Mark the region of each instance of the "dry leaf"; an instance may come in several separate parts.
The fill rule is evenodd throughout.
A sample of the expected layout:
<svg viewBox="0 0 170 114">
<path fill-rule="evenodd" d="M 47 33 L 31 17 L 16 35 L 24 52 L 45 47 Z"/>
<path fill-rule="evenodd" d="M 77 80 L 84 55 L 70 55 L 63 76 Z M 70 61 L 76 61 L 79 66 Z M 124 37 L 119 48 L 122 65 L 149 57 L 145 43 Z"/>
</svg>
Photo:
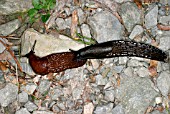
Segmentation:
<svg viewBox="0 0 170 114">
<path fill-rule="evenodd" d="M 153 77 L 157 76 L 157 69 L 158 61 L 152 60 L 150 60 L 150 65 L 148 69 L 150 73 L 151 76 Z"/>
<path fill-rule="evenodd" d="M 140 10 L 141 8 L 142 10 L 142 1 L 140 0 L 134 0 L 134 2 Z"/>
<path fill-rule="evenodd" d="M 4 72 L 7 70 L 6 64 L 5 63 L 0 61 L 0 70 Z"/>
<path fill-rule="evenodd" d="M 76 38 L 76 35 L 78 23 L 78 15 L 77 10 L 74 10 L 72 14 L 71 27 L 71 36 L 72 38 Z"/>
<path fill-rule="evenodd" d="M 159 24 L 157 25 L 158 29 L 166 31 L 170 31 L 170 26 L 165 25 L 167 26 Z"/>
</svg>

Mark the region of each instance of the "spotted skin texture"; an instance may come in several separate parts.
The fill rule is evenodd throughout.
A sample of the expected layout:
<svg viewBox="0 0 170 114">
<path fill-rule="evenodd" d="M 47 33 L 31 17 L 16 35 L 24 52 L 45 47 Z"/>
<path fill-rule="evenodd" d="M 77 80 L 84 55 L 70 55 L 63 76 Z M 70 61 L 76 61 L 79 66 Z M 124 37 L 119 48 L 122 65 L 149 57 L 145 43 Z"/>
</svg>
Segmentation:
<svg viewBox="0 0 170 114">
<path fill-rule="evenodd" d="M 148 44 L 131 41 L 117 40 L 113 41 L 110 41 L 93 45 L 89 46 L 86 47 L 81 49 L 76 52 L 77 54 L 77 59 L 101 59 L 105 58 L 120 57 L 124 56 L 133 57 L 139 57 L 146 58 L 150 59 L 155 60 L 166 62 L 168 57 L 166 53 L 159 49 L 155 47 Z"/>
</svg>

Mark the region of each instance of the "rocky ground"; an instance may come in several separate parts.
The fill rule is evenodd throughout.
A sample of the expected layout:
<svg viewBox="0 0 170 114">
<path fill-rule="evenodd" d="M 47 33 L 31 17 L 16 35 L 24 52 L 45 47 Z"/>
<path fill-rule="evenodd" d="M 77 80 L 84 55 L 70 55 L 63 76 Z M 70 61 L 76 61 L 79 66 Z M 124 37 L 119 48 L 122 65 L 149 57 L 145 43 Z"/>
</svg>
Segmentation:
<svg viewBox="0 0 170 114">
<path fill-rule="evenodd" d="M 26 58 L 20 56 L 29 52 L 35 40 L 38 40 L 35 49 L 36 56 L 44 56 L 53 53 L 69 51 L 69 49 L 77 50 L 88 45 L 87 42 L 93 43 L 87 39 L 85 39 L 86 45 L 82 42 L 78 42 L 72 39 L 77 39 L 75 32 L 79 33 L 85 38 L 93 38 L 99 43 L 111 40 L 134 40 L 138 42 L 142 42 L 156 46 L 167 53 L 170 53 L 170 0 L 146 0 L 142 1 L 138 0 L 96 0 L 92 1 L 88 0 L 64 0 L 56 0 L 56 6 L 50 16 L 49 20 L 44 24 L 38 21 L 31 25 L 28 21 L 23 21 L 22 12 L 28 11 L 31 8 L 33 8 L 31 0 L 22 1 L 18 0 L 2 0 L 0 3 L 0 84 L 0 114 L 72 114 L 159 114 L 170 114 L 170 64 L 137 57 L 117 57 L 108 59 L 90 60 L 82 67 L 67 70 L 63 72 L 55 74 L 50 74 L 43 76 L 34 74 Z"/>
</svg>

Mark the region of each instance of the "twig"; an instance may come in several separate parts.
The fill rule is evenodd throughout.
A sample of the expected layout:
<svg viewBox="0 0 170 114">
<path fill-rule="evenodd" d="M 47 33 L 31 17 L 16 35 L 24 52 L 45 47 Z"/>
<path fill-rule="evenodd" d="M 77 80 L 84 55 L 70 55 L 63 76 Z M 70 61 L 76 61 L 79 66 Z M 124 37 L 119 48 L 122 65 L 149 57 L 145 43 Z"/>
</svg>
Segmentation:
<svg viewBox="0 0 170 114">
<path fill-rule="evenodd" d="M 6 44 L 2 41 L 0 39 L 0 41 L 6 48 L 6 49 L 11 55 L 15 61 L 20 71 L 22 72 L 22 67 L 21 67 L 19 62 L 15 56 L 13 52 L 10 48 L 10 46 Z M 16 68 L 16 70 L 17 70 L 17 69 Z"/>
</svg>

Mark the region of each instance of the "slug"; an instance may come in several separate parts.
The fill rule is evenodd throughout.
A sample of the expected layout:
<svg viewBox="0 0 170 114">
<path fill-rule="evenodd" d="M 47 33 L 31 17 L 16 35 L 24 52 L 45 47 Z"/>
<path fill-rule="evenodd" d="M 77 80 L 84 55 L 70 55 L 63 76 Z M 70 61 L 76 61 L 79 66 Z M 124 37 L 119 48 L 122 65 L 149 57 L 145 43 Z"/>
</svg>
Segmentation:
<svg viewBox="0 0 170 114">
<path fill-rule="evenodd" d="M 80 60 L 85 59 L 101 59 L 105 58 L 120 57 L 124 56 L 135 57 L 139 57 L 146 58 L 154 60 L 163 61 L 161 62 L 166 62 L 168 58 L 168 57 L 165 52 L 153 46 L 148 44 L 131 41 L 117 40 L 113 41 L 110 41 L 93 45 L 89 46 L 88 46 L 77 51 L 77 53 L 75 50 L 76 56 L 76 58 Z"/>
<path fill-rule="evenodd" d="M 86 59 L 80 60 L 74 58 L 76 57 L 75 53 L 71 52 L 55 53 L 42 57 L 37 57 L 39 56 L 35 55 L 34 51 L 34 47 L 36 43 L 36 41 L 35 41 L 33 46 L 31 50 L 28 54 L 24 55 L 25 58 L 26 56 L 29 60 L 29 63 L 32 69 L 36 74 L 45 75 L 49 73 L 57 73 L 63 71 L 67 69 L 76 68 L 84 65 L 85 64 L 87 60 Z"/>
<path fill-rule="evenodd" d="M 155 47 L 148 44 L 131 41 L 116 40 L 114 41 L 110 41 L 93 45 L 80 49 L 77 51 L 71 50 L 71 52 L 54 53 L 43 57 L 38 57 L 38 56 L 34 54 L 34 48 L 36 41 L 35 42 L 30 52 L 24 56 L 27 57 L 29 59 L 29 63 L 33 70 L 36 74 L 44 75 L 50 73 L 57 73 L 63 71 L 67 69 L 76 68 L 82 66 L 86 63 L 87 59 L 99 59 L 117 57 L 125 56 L 134 57 L 132 56 L 146 58 L 150 59 L 155 60 L 166 62 L 168 58 L 168 57 L 165 52 Z"/>
</svg>

